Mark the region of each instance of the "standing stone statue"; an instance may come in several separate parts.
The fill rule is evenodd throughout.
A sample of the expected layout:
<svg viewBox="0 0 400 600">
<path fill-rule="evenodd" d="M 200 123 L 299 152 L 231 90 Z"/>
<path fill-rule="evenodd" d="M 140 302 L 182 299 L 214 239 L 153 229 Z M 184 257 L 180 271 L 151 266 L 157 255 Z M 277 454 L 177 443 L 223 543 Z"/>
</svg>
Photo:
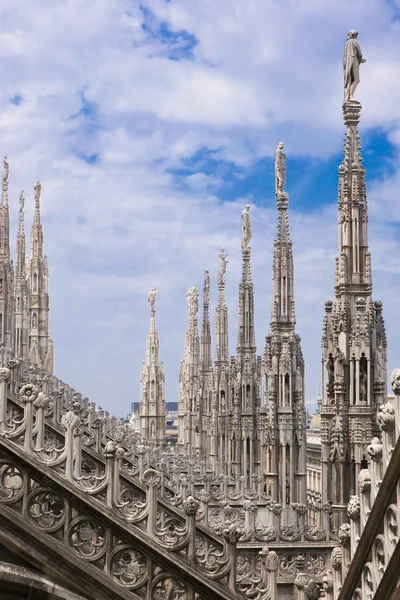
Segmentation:
<svg viewBox="0 0 400 600">
<path fill-rule="evenodd" d="M 5 156 L 3 162 L 3 179 L 2 177 L 3 183 L 7 183 L 8 182 L 9 170 L 9 163 L 7 157 L 8 156 Z"/>
<path fill-rule="evenodd" d="M 375 376 L 376 380 L 381 381 L 383 381 L 384 368 L 383 365 L 383 350 L 382 346 L 378 346 L 376 353 L 376 369 Z"/>
<path fill-rule="evenodd" d="M 25 202 L 24 193 L 22 190 L 19 197 L 20 208 L 19 209 L 19 215 L 22 216 L 23 214 Z"/>
<path fill-rule="evenodd" d="M 246 250 L 251 239 L 251 221 L 253 217 L 249 213 L 250 205 L 246 205 L 242 213 L 241 219 L 242 229 L 242 247 Z"/>
<path fill-rule="evenodd" d="M 275 176 L 276 180 L 275 189 L 275 193 L 278 195 L 284 193 L 284 188 L 286 181 L 286 156 L 283 152 L 284 145 L 283 142 L 279 142 L 278 146 L 275 153 Z"/>
<path fill-rule="evenodd" d="M 209 271 L 205 269 L 204 276 L 203 296 L 203 302 L 207 302 L 209 298 L 210 282 Z"/>
<path fill-rule="evenodd" d="M 148 301 L 150 305 L 150 310 L 152 315 L 156 314 L 155 313 L 155 301 L 158 294 L 158 291 L 154 286 L 149 293 L 148 297 Z"/>
<path fill-rule="evenodd" d="M 225 274 L 226 272 L 226 265 L 230 262 L 226 260 L 227 256 L 228 256 L 225 252 L 224 248 L 220 248 L 219 258 L 218 282 L 222 282 Z"/>
<path fill-rule="evenodd" d="M 197 316 L 198 311 L 199 307 L 198 302 L 198 295 L 197 286 L 195 283 L 188 291 L 186 294 L 186 297 L 188 301 L 189 309 L 191 317 L 194 318 Z"/>
<path fill-rule="evenodd" d="M 41 192 L 42 188 L 40 181 L 37 181 L 36 185 L 34 186 L 35 198 L 35 203 L 36 207 L 38 207 L 40 203 Z"/>
<path fill-rule="evenodd" d="M 356 102 L 353 97 L 355 90 L 358 85 L 360 80 L 359 71 L 359 64 L 366 62 L 363 58 L 359 43 L 357 42 L 358 32 L 355 30 L 350 30 L 346 42 L 344 50 L 344 102 Z"/>
</svg>

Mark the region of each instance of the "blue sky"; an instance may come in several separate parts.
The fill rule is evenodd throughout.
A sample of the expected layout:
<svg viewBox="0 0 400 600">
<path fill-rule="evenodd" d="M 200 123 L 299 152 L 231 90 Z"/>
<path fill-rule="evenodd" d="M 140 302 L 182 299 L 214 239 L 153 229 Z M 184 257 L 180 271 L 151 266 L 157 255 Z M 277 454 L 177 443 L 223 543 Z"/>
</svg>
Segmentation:
<svg viewBox="0 0 400 600">
<path fill-rule="evenodd" d="M 332 296 L 337 237 L 336 222 L 337 175 L 345 131 L 342 122 L 342 52 L 348 29 L 357 28 L 366 63 L 362 65 L 361 82 L 356 94 L 363 106 L 360 128 L 368 183 L 374 298 L 383 301 L 389 341 L 389 372 L 400 363 L 400 325 L 397 316 L 400 287 L 399 195 L 400 183 L 400 2 L 396 0 L 303 0 L 145 0 L 141 3 L 128 0 L 51 0 L 15 0 L 0 9 L 0 151 L 10 159 L 10 200 L 15 240 L 19 191 L 26 190 L 27 231 L 32 217 L 34 184 L 38 177 L 42 181 L 45 248 L 50 262 L 51 333 L 55 341 L 56 374 L 96 403 L 118 414 L 124 414 L 139 397 L 140 364 L 144 357 L 149 316 L 147 296 L 152 286 L 158 287 L 157 322 L 160 335 L 160 353 L 166 368 L 168 401 L 177 401 L 179 363 L 183 356 L 187 312 L 186 291 L 195 281 L 200 288 L 205 267 L 211 273 L 211 315 L 214 320 L 218 250 L 223 245 L 229 254 L 227 277 L 231 354 L 235 352 L 237 333 L 237 296 L 240 273 L 240 214 L 245 203 L 251 203 L 253 218 L 252 260 L 258 353 L 262 353 L 270 318 L 271 262 L 276 219 L 272 158 L 277 143 L 284 140 L 287 156 L 291 230 L 294 247 L 297 331 L 301 335 L 306 362 L 306 396 L 313 404 L 320 387 L 320 343 L 324 302 Z"/>
</svg>

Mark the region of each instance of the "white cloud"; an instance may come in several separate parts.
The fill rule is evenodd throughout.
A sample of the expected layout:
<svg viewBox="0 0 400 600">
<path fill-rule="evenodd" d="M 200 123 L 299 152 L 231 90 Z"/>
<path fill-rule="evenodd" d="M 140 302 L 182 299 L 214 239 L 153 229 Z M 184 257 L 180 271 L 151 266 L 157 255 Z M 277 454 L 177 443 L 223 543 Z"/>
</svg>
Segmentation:
<svg viewBox="0 0 400 600">
<path fill-rule="evenodd" d="M 219 197 L 222 175 L 217 169 L 211 174 L 201 160 L 181 176 L 171 174 L 203 148 L 214 149 L 213 159 L 233 162 L 248 174 L 255 160 L 265 157 L 266 172 L 272 172 L 272 153 L 278 139 L 284 139 L 289 155 L 327 158 L 340 151 L 343 135 L 340 111 L 342 96 L 342 46 L 348 29 L 356 25 L 367 62 L 362 68 L 362 80 L 357 94 L 363 102 L 362 129 L 381 127 L 391 132 L 392 142 L 399 146 L 400 91 L 398 26 L 391 24 L 392 9 L 385 1 L 370 0 L 361 4 L 334 0 L 278 3 L 261 0 L 155 0 L 147 2 L 156 19 L 165 19 L 171 31 L 188 30 L 198 41 L 187 60 L 168 60 L 168 53 L 182 47 L 183 37 L 160 40 L 142 29 L 143 17 L 138 4 L 127 0 L 108 4 L 100 0 L 74 1 L 17 0 L 3 9 L 0 36 L 2 83 L 0 91 L 0 132 L 2 152 L 10 157 L 14 232 L 19 190 L 24 188 L 29 199 L 36 178 L 42 179 L 45 244 L 51 267 L 51 328 L 56 344 L 56 373 L 93 399 L 120 414 L 128 411 L 139 390 L 140 363 L 144 358 L 148 317 L 147 292 L 154 285 L 158 286 L 157 319 L 160 332 L 160 352 L 167 370 L 169 401 L 176 401 L 178 364 L 182 356 L 187 314 L 185 293 L 195 280 L 201 286 L 204 267 L 210 269 L 215 302 L 217 251 L 222 245 L 229 253 L 227 292 L 231 327 L 230 338 L 232 354 L 236 344 L 237 289 L 240 276 L 240 213 L 246 200 L 253 205 L 254 222 L 252 271 L 255 289 L 257 342 L 261 353 L 270 317 L 271 259 L 276 217 L 270 188 L 262 191 L 262 196 L 223 202 Z M 307 388 L 309 397 L 317 396 L 320 378 L 320 337 L 325 299 L 333 295 L 334 259 L 336 248 L 336 207 L 317 204 L 311 216 L 296 210 L 302 200 L 291 190 L 291 218 L 295 257 L 297 318 L 307 363 Z M 385 301 L 386 322 L 390 325 L 391 369 L 399 353 L 396 311 L 400 291 L 398 276 L 399 235 L 389 220 L 397 219 L 398 168 L 393 175 L 370 186 L 371 238 L 376 296 Z M 98 162 L 89 166 L 78 156 L 98 156 Z M 27 202 L 27 222 L 32 216 L 32 202 Z M 19 107 L 9 100 L 21 95 Z M 335 189 L 328 189 L 326 195 L 335 198 Z M 314 166 L 311 160 L 309 166 L 311 180 Z"/>
</svg>

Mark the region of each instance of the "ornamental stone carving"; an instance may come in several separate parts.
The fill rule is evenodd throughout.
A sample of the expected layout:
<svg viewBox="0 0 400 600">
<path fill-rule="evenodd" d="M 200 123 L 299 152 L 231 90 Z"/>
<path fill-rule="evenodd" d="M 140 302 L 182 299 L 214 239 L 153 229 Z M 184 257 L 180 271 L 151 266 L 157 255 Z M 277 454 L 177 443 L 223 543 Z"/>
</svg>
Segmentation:
<svg viewBox="0 0 400 600">
<path fill-rule="evenodd" d="M 1 368 L 0 369 L 0 383 L 8 380 L 10 376 L 11 372 L 10 369 L 3 367 Z"/>
<path fill-rule="evenodd" d="M 367 451 L 368 453 L 375 462 L 379 462 L 381 460 L 383 448 L 379 438 L 376 437 L 372 439 L 371 444 L 367 447 Z"/>
<path fill-rule="evenodd" d="M 380 405 L 378 413 L 378 421 L 380 426 L 383 431 L 388 431 L 394 429 L 395 417 L 395 411 L 393 406 L 391 402 L 387 402 L 387 403 Z"/>
<path fill-rule="evenodd" d="M 188 496 L 186 500 L 183 504 L 184 510 L 187 516 L 195 516 L 199 508 L 199 502 L 192 496 Z"/>
<path fill-rule="evenodd" d="M 369 492 L 371 489 L 371 475 L 368 469 L 362 469 L 359 474 L 358 480 L 360 492 L 364 494 Z"/>
<path fill-rule="evenodd" d="M 331 558 L 332 566 L 335 570 L 339 570 L 341 568 L 342 562 L 342 548 L 338 546 L 334 548 L 333 547 Z"/>
<path fill-rule="evenodd" d="M 351 495 L 347 507 L 347 513 L 349 517 L 353 520 L 357 520 L 360 516 L 360 500 L 359 496 L 355 495 Z"/>
<path fill-rule="evenodd" d="M 36 399 L 38 395 L 38 389 L 32 384 L 25 384 L 20 390 L 19 394 L 24 403 L 34 402 Z"/>
<path fill-rule="evenodd" d="M 400 395 L 400 369 L 395 369 L 392 374 L 391 379 L 391 384 L 393 392 L 396 395 Z"/>
<path fill-rule="evenodd" d="M 159 472 L 154 469 L 151 469 L 151 468 L 144 471 L 142 479 L 144 484 L 149 487 L 157 487 L 160 485 L 161 481 L 161 476 Z"/>
<path fill-rule="evenodd" d="M 351 529 L 349 524 L 347 523 L 343 523 L 339 528 L 338 537 L 340 542 L 342 546 L 346 546 L 349 544 L 350 538 L 350 533 Z"/>
</svg>

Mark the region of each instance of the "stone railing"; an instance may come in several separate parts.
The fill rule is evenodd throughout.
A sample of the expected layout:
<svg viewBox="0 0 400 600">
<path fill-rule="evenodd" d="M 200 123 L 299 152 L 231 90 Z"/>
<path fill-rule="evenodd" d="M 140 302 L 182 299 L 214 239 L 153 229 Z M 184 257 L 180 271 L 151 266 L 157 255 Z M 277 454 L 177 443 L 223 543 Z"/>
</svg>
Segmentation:
<svg viewBox="0 0 400 600">
<path fill-rule="evenodd" d="M 381 431 L 381 439 L 374 438 L 368 448 L 370 462 L 364 461 L 358 479 L 358 494 L 351 497 L 346 511 L 351 522 L 341 525 L 339 532 L 340 546 L 334 548 L 332 555 L 333 572 L 328 576 L 325 585 L 325 595 L 328 600 L 344 600 L 350 598 L 357 600 L 384 599 L 391 598 L 395 586 L 400 584 L 400 546 L 399 542 L 400 530 L 400 370 L 396 369 L 392 375 L 392 387 L 395 397 L 379 407 L 378 420 Z"/>
<path fill-rule="evenodd" d="M 108 438 L 106 425 L 94 415 L 84 423 L 81 415 L 85 408 L 74 398 L 66 397 L 62 406 L 56 390 L 49 390 L 48 381 L 39 381 L 30 366 L 18 389 L 15 375 L 6 368 L 0 369 L 0 446 L 2 450 L 0 510 L 12 521 L 19 515 L 34 527 L 58 536 L 58 543 L 63 543 L 67 551 L 82 558 L 92 557 L 91 564 L 104 572 L 104 562 L 99 560 L 104 554 L 108 571 L 114 582 L 134 590 L 148 587 L 153 580 L 149 567 L 150 558 L 144 550 L 133 555 L 132 542 L 123 556 L 110 540 L 114 539 L 112 523 L 123 528 L 125 536 L 134 535 L 136 543 L 155 543 L 161 562 L 167 560 L 172 573 L 177 562 L 183 563 L 179 568 L 185 572 L 190 567 L 195 568 L 199 581 L 203 578 L 216 582 L 205 597 L 218 597 L 218 589 L 237 594 L 236 545 L 242 533 L 233 521 L 225 519 L 217 535 L 196 521 L 201 503 L 191 495 L 185 495 L 180 504 L 183 510 L 175 507 L 157 492 L 165 479 L 165 472 L 150 468 L 144 469 L 142 451 L 138 447 L 138 465 L 135 453 L 128 462 L 125 455 L 131 451 L 136 441 L 133 437 L 130 451 L 126 452 L 122 439 L 118 441 L 118 426 L 113 440 Z M 274 597 L 276 585 L 275 553 L 264 549 L 258 578 L 252 581 L 252 598 L 263 600 Z M 66 510 L 63 489 L 69 494 L 73 493 L 79 501 L 85 500 L 87 516 L 75 506 L 73 525 L 65 528 Z M 94 436 L 94 444 L 85 445 L 83 439 L 93 427 L 102 433 Z M 97 514 L 105 514 L 112 521 L 107 529 Z M 137 563 L 137 573 L 133 578 L 129 564 Z M 47 485 L 42 484 L 40 472 L 46 472 Z M 175 578 L 177 589 L 187 584 Z M 207 502 L 203 502 L 202 510 L 205 515 Z M 32 468 L 37 475 L 27 475 Z M 75 504 L 71 501 L 68 511 Z M 7 395 L 7 381 L 10 389 Z M 50 404 L 49 395 L 54 399 Z"/>
<path fill-rule="evenodd" d="M 328 600 L 385 600 L 394 599 L 394 591 L 400 589 L 400 440 L 400 368 L 392 373 L 392 387 L 395 397 L 378 408 L 378 420 L 381 432 L 381 438 L 373 438 L 368 448 L 369 462 L 366 457 L 362 462 L 358 480 L 358 495 L 351 496 L 347 508 L 347 513 L 350 522 L 341 524 L 338 534 L 340 544 L 333 549 L 331 558 L 332 568 L 325 575 L 321 586 L 307 576 L 303 565 L 299 561 L 295 583 L 297 594 L 297 600 L 324 598 Z"/>
</svg>

